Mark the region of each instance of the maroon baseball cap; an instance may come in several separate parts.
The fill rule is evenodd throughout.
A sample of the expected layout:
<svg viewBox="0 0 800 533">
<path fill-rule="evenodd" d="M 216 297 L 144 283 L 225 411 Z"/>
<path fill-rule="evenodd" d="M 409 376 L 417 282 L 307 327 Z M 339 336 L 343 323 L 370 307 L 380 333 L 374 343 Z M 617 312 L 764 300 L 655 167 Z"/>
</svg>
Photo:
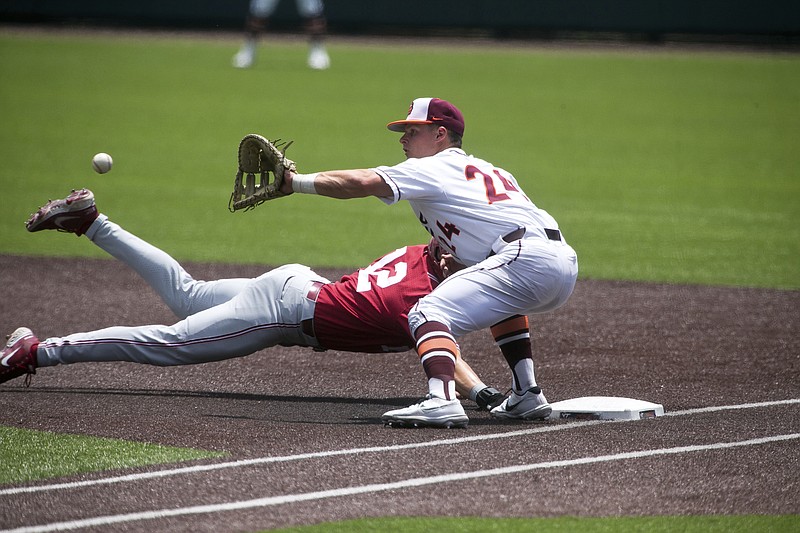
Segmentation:
<svg viewBox="0 0 800 533">
<path fill-rule="evenodd" d="M 436 98 L 417 98 L 412 102 L 406 119 L 391 122 L 386 126 L 389 130 L 397 132 L 404 132 L 406 124 L 435 124 L 440 125 L 457 134 L 463 136 L 465 125 L 464 119 L 462 114 L 457 107 L 447 101 Z"/>
</svg>

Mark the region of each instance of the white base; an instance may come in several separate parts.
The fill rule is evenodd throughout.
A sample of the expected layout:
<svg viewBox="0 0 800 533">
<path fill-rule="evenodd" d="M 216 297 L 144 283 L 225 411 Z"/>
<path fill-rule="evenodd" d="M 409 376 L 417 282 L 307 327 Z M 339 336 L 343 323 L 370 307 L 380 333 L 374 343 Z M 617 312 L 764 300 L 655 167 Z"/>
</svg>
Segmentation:
<svg viewBox="0 0 800 533">
<path fill-rule="evenodd" d="M 662 405 L 641 400 L 619 397 L 594 396 L 577 398 L 551 403 L 552 412 L 549 418 L 554 419 L 589 420 L 636 420 L 663 416 L 664 410 Z"/>
</svg>

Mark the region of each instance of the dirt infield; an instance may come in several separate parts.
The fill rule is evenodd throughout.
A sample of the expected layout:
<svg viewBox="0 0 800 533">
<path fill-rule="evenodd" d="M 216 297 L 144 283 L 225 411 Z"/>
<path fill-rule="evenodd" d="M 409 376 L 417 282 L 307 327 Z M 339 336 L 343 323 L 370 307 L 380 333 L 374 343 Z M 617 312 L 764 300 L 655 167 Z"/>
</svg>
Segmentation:
<svg viewBox="0 0 800 533">
<path fill-rule="evenodd" d="M 580 280 L 569 304 L 555 314 L 531 317 L 539 382 L 551 401 L 594 395 L 635 397 L 663 404 L 668 417 L 634 422 L 552 422 L 519 424 L 495 421 L 466 401 L 471 423 L 467 430 L 387 429 L 378 421 L 384 410 L 414 401 L 424 393 L 424 377 L 413 352 L 389 355 L 366 355 L 287 348 L 272 348 L 245 358 L 204 365 L 160 368 L 124 363 L 81 364 L 40 370 L 27 390 L 19 379 L 0 386 L 0 425 L 128 439 L 229 452 L 225 459 L 92 474 L 20 485 L 41 487 L 33 492 L 15 492 L 16 486 L 0 486 L 0 529 L 104 518 L 82 524 L 92 531 L 247 531 L 367 516 L 405 515 L 508 516 L 707 514 L 798 514 L 800 505 L 800 292 Z M 3 287 L 0 324 L 4 334 L 24 324 L 42 338 L 113 325 L 173 322 L 170 312 L 134 273 L 112 261 L 72 259 L 54 261 L 0 255 L 0 281 Z M 461 340 L 464 356 L 487 382 L 505 390 L 509 374 L 488 333 L 479 332 Z M 197 278 L 256 276 L 262 267 L 192 264 L 186 266 Z M 217 465 L 216 469 L 183 471 L 160 477 L 146 477 L 149 472 L 199 465 Z M 138 478 L 81 486 L 70 482 L 98 480 L 127 474 L 145 474 Z M 344 271 L 319 270 L 332 279 Z"/>
</svg>

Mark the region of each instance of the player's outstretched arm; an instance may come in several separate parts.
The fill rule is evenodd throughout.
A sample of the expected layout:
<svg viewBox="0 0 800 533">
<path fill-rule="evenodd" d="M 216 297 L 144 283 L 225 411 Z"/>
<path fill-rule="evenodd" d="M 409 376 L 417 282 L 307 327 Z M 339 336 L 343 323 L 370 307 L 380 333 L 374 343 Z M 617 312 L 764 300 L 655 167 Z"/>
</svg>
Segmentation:
<svg viewBox="0 0 800 533">
<path fill-rule="evenodd" d="M 469 399 L 471 390 L 477 385 L 482 384 L 482 381 L 466 361 L 465 361 L 460 356 L 457 360 L 455 367 L 455 374 L 456 390 L 461 397 Z"/>
<path fill-rule="evenodd" d="M 361 198 L 370 196 L 383 197 L 392 197 L 392 191 L 388 184 L 374 171 L 369 169 L 355 169 L 353 170 L 335 170 L 309 174 L 299 174 L 289 171 L 285 172 L 285 178 L 281 190 L 287 194 L 294 192 L 310 194 L 316 194 L 340 199 Z"/>
<path fill-rule="evenodd" d="M 459 356 L 455 366 L 455 376 L 456 390 L 460 397 L 466 399 L 470 399 L 476 402 L 480 408 L 490 410 L 500 404 L 505 399 L 505 395 L 501 393 L 496 389 L 486 385 L 468 364 Z"/>
</svg>

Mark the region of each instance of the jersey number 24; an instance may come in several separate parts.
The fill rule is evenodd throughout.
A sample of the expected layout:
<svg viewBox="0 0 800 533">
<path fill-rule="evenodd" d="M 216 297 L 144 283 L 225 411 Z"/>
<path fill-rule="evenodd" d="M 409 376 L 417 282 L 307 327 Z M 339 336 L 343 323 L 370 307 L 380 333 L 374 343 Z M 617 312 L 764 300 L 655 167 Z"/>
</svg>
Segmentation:
<svg viewBox="0 0 800 533">
<path fill-rule="evenodd" d="M 489 205 L 496 202 L 511 199 L 506 192 L 511 191 L 520 192 L 513 183 L 500 173 L 497 169 L 493 169 L 493 176 L 484 172 L 477 167 L 469 164 L 465 169 L 465 177 L 470 181 L 479 178 L 483 179 Z M 495 179 L 499 180 L 505 192 L 499 192 L 495 184 Z"/>
</svg>

